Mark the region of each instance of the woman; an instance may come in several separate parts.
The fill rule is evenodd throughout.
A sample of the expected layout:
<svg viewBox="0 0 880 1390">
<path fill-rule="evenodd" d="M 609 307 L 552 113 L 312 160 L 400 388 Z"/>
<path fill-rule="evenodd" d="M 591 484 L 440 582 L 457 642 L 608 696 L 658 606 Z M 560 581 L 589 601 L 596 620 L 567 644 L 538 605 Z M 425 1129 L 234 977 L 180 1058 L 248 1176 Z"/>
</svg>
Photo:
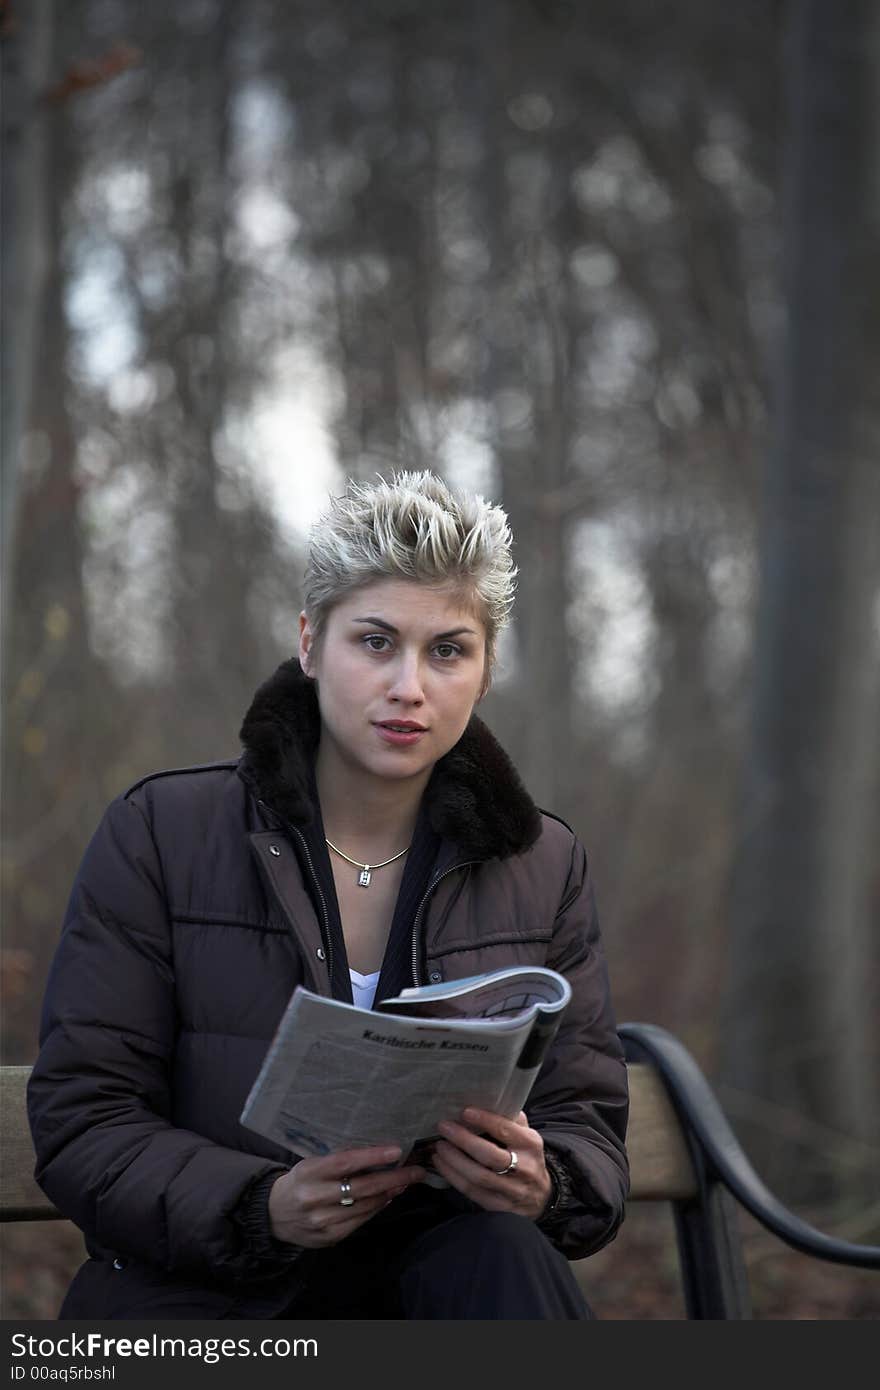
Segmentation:
<svg viewBox="0 0 880 1390">
<path fill-rule="evenodd" d="M 584 851 L 565 823 L 536 810 L 506 755 L 472 711 L 488 688 L 497 637 L 512 604 L 514 573 L 507 517 L 478 497 L 454 494 L 431 474 L 402 474 L 371 486 L 350 485 L 312 531 L 298 654 L 260 688 L 244 721 L 242 759 L 148 776 L 111 804 L 83 859 L 48 984 L 29 1102 L 39 1183 L 85 1234 L 90 1257 L 72 1282 L 61 1318 L 212 1317 L 590 1318 L 567 1262 L 606 1244 L 624 1216 L 627 1091 Z M 424 1170 L 394 1149 L 358 1149 L 299 1161 L 240 1125 L 239 1115 L 278 1021 L 296 984 L 368 1007 L 410 984 L 458 978 L 515 964 L 549 965 L 568 976 L 574 996 L 527 1104 L 516 1120 L 468 1110 L 443 1130 L 432 1159 L 447 1188 L 424 1184 Z"/>
</svg>

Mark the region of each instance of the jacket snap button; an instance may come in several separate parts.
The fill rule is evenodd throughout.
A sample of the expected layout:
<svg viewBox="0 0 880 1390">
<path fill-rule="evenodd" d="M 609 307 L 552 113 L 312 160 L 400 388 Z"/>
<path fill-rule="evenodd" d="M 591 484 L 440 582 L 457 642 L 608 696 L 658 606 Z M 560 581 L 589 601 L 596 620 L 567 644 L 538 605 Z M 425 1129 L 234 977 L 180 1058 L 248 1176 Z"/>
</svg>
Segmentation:
<svg viewBox="0 0 880 1390">
<path fill-rule="evenodd" d="M 432 983 L 436 983 L 441 981 L 442 977 L 440 971 L 431 971 L 429 978 Z"/>
<path fill-rule="evenodd" d="M 316 951 L 317 958 L 322 961 L 326 960 L 325 959 L 325 952 L 323 948 L 319 947 Z"/>
<path fill-rule="evenodd" d="M 269 846 L 269 853 L 276 857 L 280 857 L 281 853 L 280 848 L 274 843 Z"/>
<path fill-rule="evenodd" d="M 125 1269 L 125 1261 L 118 1257 L 113 1260 L 113 1268 L 118 1271 L 121 1271 Z"/>
</svg>

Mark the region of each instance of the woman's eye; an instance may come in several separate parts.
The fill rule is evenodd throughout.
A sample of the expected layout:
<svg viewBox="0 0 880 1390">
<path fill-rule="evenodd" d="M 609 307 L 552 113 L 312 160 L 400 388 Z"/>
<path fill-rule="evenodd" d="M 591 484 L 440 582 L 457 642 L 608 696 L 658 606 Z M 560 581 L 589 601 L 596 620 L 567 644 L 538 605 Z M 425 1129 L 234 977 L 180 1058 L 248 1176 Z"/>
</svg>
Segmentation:
<svg viewBox="0 0 880 1390">
<path fill-rule="evenodd" d="M 456 645 L 452 643 L 439 643 L 434 649 L 436 654 L 443 659 L 450 659 L 460 654 L 460 648 Z"/>
<path fill-rule="evenodd" d="M 380 634 L 372 634 L 367 636 L 363 639 L 368 648 L 373 651 L 383 651 L 387 649 L 387 645 L 389 641 L 388 637 Z"/>
</svg>

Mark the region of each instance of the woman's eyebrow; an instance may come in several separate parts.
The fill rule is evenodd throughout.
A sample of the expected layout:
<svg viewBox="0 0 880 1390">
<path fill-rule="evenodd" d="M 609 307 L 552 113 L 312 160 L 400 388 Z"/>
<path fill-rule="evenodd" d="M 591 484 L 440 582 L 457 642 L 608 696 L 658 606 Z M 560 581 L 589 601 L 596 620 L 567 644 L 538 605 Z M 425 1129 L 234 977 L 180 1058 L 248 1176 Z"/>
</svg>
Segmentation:
<svg viewBox="0 0 880 1390">
<path fill-rule="evenodd" d="M 399 635 L 399 629 L 382 619 L 368 616 L 364 617 L 353 618 L 352 622 L 378 627 L 393 635 Z M 461 635 L 470 635 L 477 636 L 476 630 L 463 626 L 455 629 L 434 634 L 432 640 L 442 640 Z"/>
<path fill-rule="evenodd" d="M 359 617 L 352 619 L 352 622 L 375 626 L 381 628 L 394 635 L 398 635 L 398 629 L 385 621 L 377 617 Z"/>
</svg>

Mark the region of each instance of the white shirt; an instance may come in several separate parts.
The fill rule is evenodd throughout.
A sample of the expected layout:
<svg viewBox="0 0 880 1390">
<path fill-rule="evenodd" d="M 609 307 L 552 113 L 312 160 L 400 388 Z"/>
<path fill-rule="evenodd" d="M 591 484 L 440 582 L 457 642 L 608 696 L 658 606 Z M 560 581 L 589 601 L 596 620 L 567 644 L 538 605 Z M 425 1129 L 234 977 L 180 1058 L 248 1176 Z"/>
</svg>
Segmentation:
<svg viewBox="0 0 880 1390">
<path fill-rule="evenodd" d="M 364 975 L 354 970 L 349 969 L 354 1005 L 364 1009 L 371 1009 L 380 975 L 380 971 Z"/>
</svg>

